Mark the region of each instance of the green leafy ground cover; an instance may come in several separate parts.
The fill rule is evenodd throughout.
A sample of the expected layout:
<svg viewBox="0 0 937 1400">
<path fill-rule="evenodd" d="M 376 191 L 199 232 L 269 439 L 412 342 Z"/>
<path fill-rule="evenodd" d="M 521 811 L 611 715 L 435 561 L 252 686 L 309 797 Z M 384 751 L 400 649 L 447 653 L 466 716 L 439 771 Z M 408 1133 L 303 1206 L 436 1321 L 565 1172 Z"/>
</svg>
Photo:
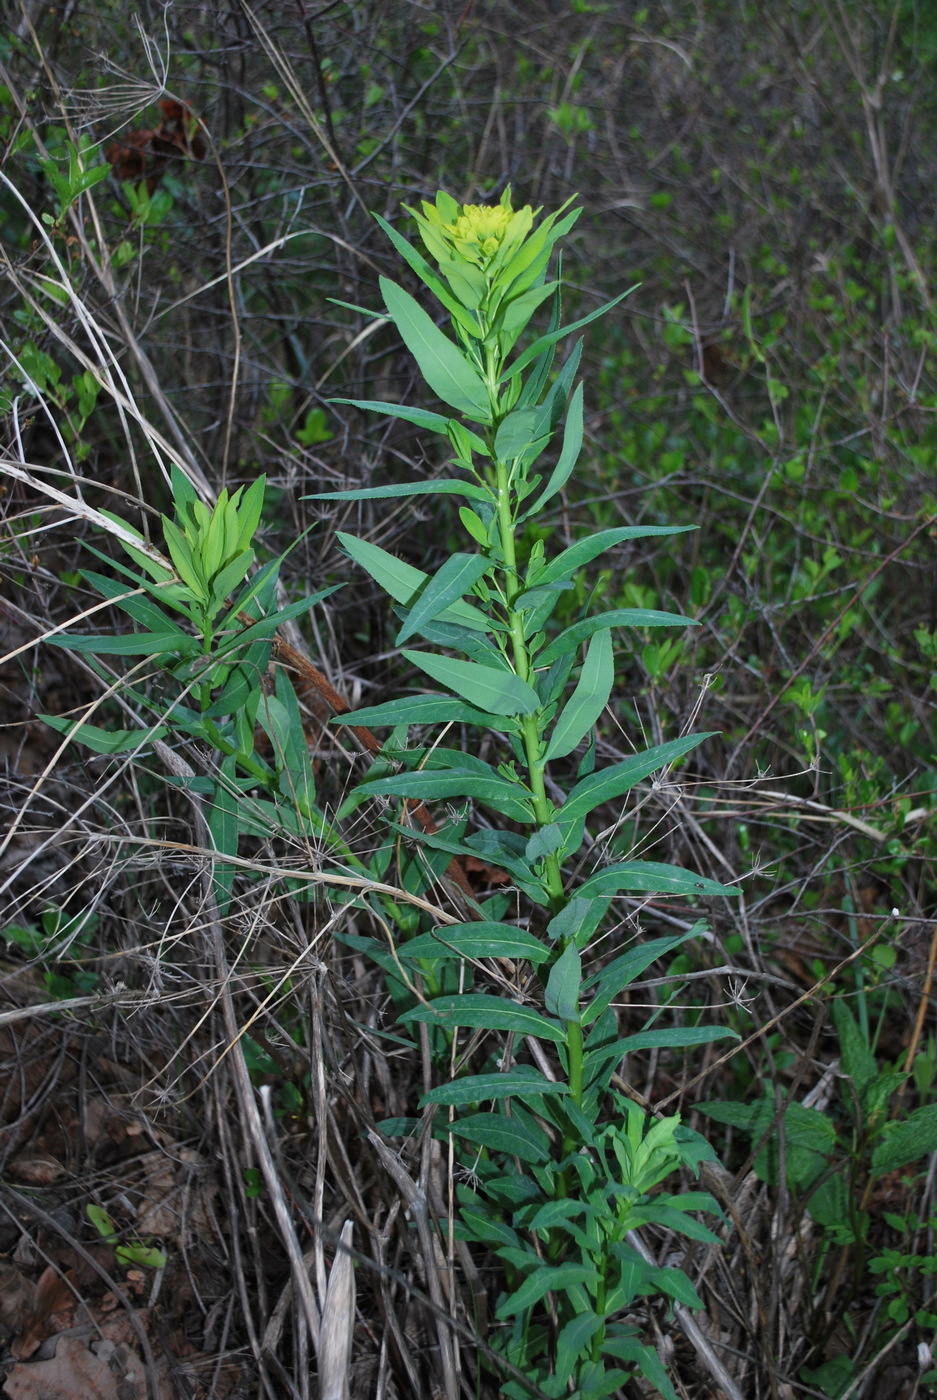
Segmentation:
<svg viewBox="0 0 937 1400">
<path fill-rule="evenodd" d="M 508 1238 L 451 1236 L 449 1191 L 476 1189 L 427 1132 L 399 1167 L 429 1197 L 448 1271 L 440 1284 L 434 1246 L 408 1228 L 372 1124 L 419 1119 L 418 1102 L 442 1083 L 441 1044 L 414 1032 L 412 974 L 397 945 L 430 935 L 451 850 L 384 835 L 375 806 L 346 800 L 360 779 L 401 785 L 328 726 L 322 694 L 279 665 L 260 720 L 223 728 L 273 656 L 267 616 L 383 738 L 379 707 L 429 688 L 372 569 L 377 549 L 433 577 L 473 530 L 450 495 L 382 499 L 388 486 L 450 475 L 436 429 L 443 379 L 422 391 L 398 328 L 374 317 L 380 276 L 419 296 L 418 283 L 371 216 L 412 240 L 417 228 L 401 209 L 446 188 L 460 200 L 495 203 L 510 182 L 517 202 L 556 210 L 574 193 L 585 212 L 565 242 L 563 322 L 583 318 L 636 282 L 639 288 L 586 332 L 581 453 L 573 473 L 517 538 L 522 566 L 610 530 L 697 528 L 619 542 L 610 559 L 585 558 L 556 603 L 551 639 L 597 609 L 688 614 L 696 627 L 615 633 L 615 688 L 589 743 L 554 750 L 571 783 L 695 728 L 717 733 L 663 784 L 650 781 L 588 822 L 577 880 L 627 861 L 678 865 L 741 896 L 621 895 L 588 971 L 596 976 L 634 941 L 682 937 L 615 1009 L 620 1039 L 662 1016 L 737 1033 L 740 1050 L 634 1046 L 615 1070 L 638 1100 L 705 1133 L 724 1168 L 722 1245 L 689 1248 L 659 1222 L 643 1238 L 655 1265 L 672 1256 L 706 1307 L 699 1323 L 740 1394 L 860 1394 L 870 1385 L 924 1386 L 935 1323 L 932 1285 L 934 1026 L 928 969 L 933 925 L 934 691 L 937 633 L 934 573 L 933 76 L 937 35 L 927 8 L 883 5 L 661 7 L 473 4 L 463 9 L 339 4 L 316 16 L 257 6 L 175 8 L 135 28 L 116 6 L 65 21 L 50 8 L 4 37 L 1 97 L 5 482 L 3 538 L 7 783 L 2 896 L 11 988 L 31 969 L 38 1001 L 67 1000 L 74 1046 L 110 1034 L 137 1077 L 140 1110 L 225 1163 L 223 1227 L 201 1246 L 205 1298 L 186 1320 L 195 1346 L 244 1354 L 244 1384 L 308 1393 L 317 1327 L 296 1268 L 312 1248 L 316 1308 L 343 1219 L 355 1217 L 359 1303 L 353 1393 L 453 1389 L 456 1362 L 491 1391 Z M 202 613 L 157 628 L 144 600 L 119 601 L 115 519 L 185 577 L 185 542 L 165 531 L 173 461 L 206 507 L 266 476 L 262 516 L 242 542 L 268 570 L 251 607 L 255 653 L 207 686 L 195 646 L 253 561 L 201 597 Z M 105 1210 L 125 1249 L 155 1247 L 98 1183 L 99 1148 L 49 1128 L 50 1082 L 39 1120 L 11 1100 L 5 1159 L 14 1165 L 42 1134 L 64 1164 L 77 1237 L 95 1241 L 84 1206 Z M 720 1381 L 674 1310 L 661 1300 L 621 1317 L 691 1394 Z M 532 892 L 506 897 L 501 872 L 523 876 L 490 816 L 476 831 L 475 890 L 529 923 Z M 52 629 L 100 637 L 136 628 L 183 648 L 171 672 L 150 648 L 50 647 Z M 122 741 L 63 747 L 63 729 L 79 717 Z M 185 1244 L 167 1227 L 166 1297 L 178 1297 Z M 276 1298 L 292 1277 L 299 1310 L 262 1344 Z M 489 760 L 456 708 L 445 746 Z M 422 423 L 353 405 L 419 403 Z M 224 1342 L 203 1325 L 218 1300 L 232 1312 Z M 99 1001 L 116 988 L 149 1000 L 146 1009 Z M 198 850 L 228 854 L 206 887 Z M 533 1323 L 562 1331 L 548 1298 Z M 252 811 L 231 851 L 231 811 Z M 456 789 L 437 780 L 436 823 Z M 225 636 L 200 648 L 224 667 Z M 316 492 L 382 493 L 322 503 Z M 191 802 L 215 803 L 204 830 Z M 713 935 L 685 938 L 704 913 Z M 294 740 L 304 713 L 309 759 Z M 430 1304 L 406 1304 L 408 1280 Z"/>
</svg>

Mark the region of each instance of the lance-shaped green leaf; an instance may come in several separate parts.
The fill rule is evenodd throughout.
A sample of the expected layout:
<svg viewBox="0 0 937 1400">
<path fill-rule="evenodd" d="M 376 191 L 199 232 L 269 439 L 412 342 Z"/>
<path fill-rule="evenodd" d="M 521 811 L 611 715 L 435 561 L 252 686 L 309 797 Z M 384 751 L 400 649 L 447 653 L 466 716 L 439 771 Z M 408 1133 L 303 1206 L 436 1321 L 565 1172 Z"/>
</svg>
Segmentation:
<svg viewBox="0 0 937 1400">
<path fill-rule="evenodd" d="M 300 599 L 275 612 L 270 614 L 243 628 L 221 636 L 215 653 L 217 659 L 234 650 L 242 649 L 257 639 L 266 639 L 276 630 L 277 626 L 294 618 L 308 613 L 311 608 L 343 586 L 339 584 Z"/>
<path fill-rule="evenodd" d="M 450 1028 L 459 1027 L 511 1031 L 522 1036 L 529 1035 L 558 1044 L 565 1043 L 566 1035 L 564 1027 L 528 1006 L 503 999 L 487 993 L 445 995 L 435 998 L 430 1004 L 415 1007 L 400 1014 L 398 1018 L 401 1023 L 424 1022 Z"/>
<path fill-rule="evenodd" d="M 408 616 L 396 639 L 396 645 L 400 646 L 405 640 L 421 632 L 424 624 L 432 621 L 445 611 L 448 606 L 463 597 L 490 567 L 490 562 L 485 555 L 456 553 L 451 555 L 426 585 L 412 606 Z"/>
<path fill-rule="evenodd" d="M 544 350 L 561 339 L 606 314 L 634 291 L 638 284 L 636 284 L 584 317 L 576 321 L 540 337 L 522 352 L 508 367 L 502 376 L 504 382 L 521 371 Z"/>
<path fill-rule="evenodd" d="M 54 729 L 83 744 L 94 752 L 107 755 L 133 751 L 166 736 L 169 732 L 169 726 L 158 725 L 151 728 L 108 730 L 91 724 L 74 721 L 63 717 L 41 714 L 37 717 Z"/>
<path fill-rule="evenodd" d="M 584 430 L 583 415 L 583 386 L 581 382 L 576 388 L 570 401 L 560 456 L 554 469 L 549 478 L 545 487 L 534 504 L 524 513 L 523 520 L 537 515 L 546 502 L 559 492 L 567 482 L 578 459 L 582 444 Z"/>
<path fill-rule="evenodd" d="M 364 411 L 380 413 L 407 421 L 424 430 L 446 436 L 448 432 L 449 418 L 442 414 L 416 407 L 382 401 L 362 400 L 347 398 L 332 398 L 329 403 L 350 405 Z M 313 495 L 310 499 L 322 498 Z"/>
<path fill-rule="evenodd" d="M 488 393 L 483 380 L 459 348 L 443 334 L 429 316 L 405 290 L 382 276 L 380 283 L 386 306 L 404 342 L 416 360 L 425 380 L 434 393 L 445 402 L 474 421 L 486 423 L 492 421 Z"/>
<path fill-rule="evenodd" d="M 530 1275 L 519 1288 L 499 1305 L 496 1316 L 501 1320 L 526 1310 L 541 1300 L 548 1292 L 555 1291 L 561 1293 L 568 1291 L 574 1284 L 597 1284 L 600 1278 L 595 1269 L 577 1264 L 566 1263 L 556 1266 L 542 1266 Z"/>
<path fill-rule="evenodd" d="M 392 597 L 399 603 L 410 606 L 419 590 L 426 585 L 429 576 L 423 571 L 406 563 L 378 546 L 354 536 L 338 531 L 337 537 L 343 549 Z M 444 620 L 478 631 L 488 631 L 488 622 L 466 601 L 459 601 L 445 611 Z"/>
<path fill-rule="evenodd" d="M 264 696 L 258 708 L 257 719 L 271 740 L 276 758 L 276 766 L 280 773 L 280 792 L 304 808 L 311 806 L 315 799 L 315 787 L 313 773 L 299 707 L 293 688 L 281 668 L 277 669 L 277 694 Z"/>
<path fill-rule="evenodd" d="M 677 760 L 696 747 L 716 732 L 706 732 L 694 735 L 688 735 L 652 748 L 590 775 L 575 785 L 556 817 L 558 824 L 566 831 L 570 831 L 577 821 L 602 804 L 616 799 L 654 772 Z"/>
<path fill-rule="evenodd" d="M 526 930 L 512 925 L 488 921 L 480 921 L 471 923 L 441 927 L 432 933 L 424 934 L 408 941 L 398 948 L 398 955 L 405 959 L 445 959 L 460 958 L 473 959 L 496 958 L 523 959 L 536 965 L 547 960 L 552 951 Z"/>
<path fill-rule="evenodd" d="M 656 610 L 627 608 L 610 610 L 585 619 L 567 628 L 549 643 L 537 657 L 537 667 L 552 664 L 558 657 L 576 648 L 585 640 L 606 628 L 627 627 L 698 626 L 698 621 L 684 616 Z"/>
<path fill-rule="evenodd" d="M 571 574 L 600 555 L 608 549 L 623 541 L 651 537 L 662 537 L 686 532 L 696 528 L 695 526 L 670 527 L 662 526 L 638 526 L 609 529 L 585 538 L 567 549 L 537 572 L 536 576 L 527 578 L 528 586 L 539 585 L 557 581 Z"/>
<path fill-rule="evenodd" d="M 525 860 L 510 843 L 518 841 L 523 852 L 524 838 L 511 833 L 495 832 L 485 828 L 461 840 L 442 833 L 429 833 L 408 829 L 404 832 L 409 838 L 434 849 L 441 850 L 460 857 L 467 856 L 482 860 L 506 871 L 522 891 L 534 902 L 544 906 L 550 904 L 550 892 L 545 880 L 538 875 L 530 860 Z"/>
<path fill-rule="evenodd" d="M 167 631 L 151 633 L 84 635 L 71 636 L 60 634 L 48 638 L 49 644 L 66 650 L 103 655 L 140 656 L 156 656 L 168 654 L 184 656 L 195 655 L 201 649 L 199 639 L 183 632 L 179 629 L 169 630 L 174 625 L 167 619 Z"/>
<path fill-rule="evenodd" d="M 649 966 L 700 932 L 704 925 L 698 923 L 691 930 L 674 936 L 649 940 L 628 950 L 613 960 L 598 974 L 586 980 L 583 990 L 594 994 L 582 1017 L 583 1023 L 588 1024 L 597 1019 L 623 988 L 629 985 Z"/>
<path fill-rule="evenodd" d="M 507 354 L 513 347 L 529 321 L 542 302 L 557 291 L 559 284 L 554 281 L 532 287 L 502 302 L 499 308 L 496 321 L 502 353 Z"/>
<path fill-rule="evenodd" d="M 208 827 L 215 851 L 220 855 L 237 855 L 239 834 L 238 813 L 240 799 L 233 783 L 236 772 L 236 757 L 227 755 L 222 761 L 220 779 L 216 785 L 213 800 L 208 811 Z M 216 860 L 212 871 L 219 917 L 224 918 L 229 911 L 236 867 L 228 862 Z M 233 784 L 229 790 L 228 783 Z"/>
<path fill-rule="evenodd" d="M 429 1104 L 440 1104 L 462 1106 L 493 1100 L 532 1097 L 548 1094 L 563 1094 L 568 1092 L 568 1085 L 549 1080 L 539 1071 L 527 1066 L 516 1066 L 511 1070 L 500 1073 L 481 1074 L 464 1077 L 430 1091 L 420 1099 L 420 1109 Z"/>
<path fill-rule="evenodd" d="M 493 1113 L 479 1113 L 457 1121 L 448 1126 L 451 1133 L 483 1147 L 500 1156 L 516 1157 L 523 1161 L 536 1164 L 546 1162 L 549 1157 L 549 1141 L 545 1134 L 532 1123 L 522 1120 L 517 1116 L 509 1117 Z"/>
<path fill-rule="evenodd" d="M 461 495 L 469 499 L 490 500 L 492 493 L 484 488 L 473 483 L 449 479 L 443 479 L 370 488 L 317 493 L 301 499 L 346 500 L 352 501 L 440 495 Z"/>
<path fill-rule="evenodd" d="M 714 896 L 739 896 L 738 887 L 726 886 L 678 866 L 658 862 L 630 861 L 606 867 L 587 879 L 577 891 L 578 895 L 588 898 L 614 895 L 623 890 L 637 892 L 680 895 L 685 897 Z"/>
<path fill-rule="evenodd" d="M 587 1078 L 594 1078 L 603 1064 L 619 1061 L 629 1054 L 648 1049 L 676 1048 L 681 1049 L 712 1043 L 725 1038 L 740 1039 L 739 1035 L 731 1029 L 715 1026 L 699 1026 L 695 1027 L 670 1027 L 647 1030 L 586 1052 L 586 1062 L 588 1067 Z M 591 1005 L 582 1019 L 593 1020 Z"/>
<path fill-rule="evenodd" d="M 499 426 L 494 443 L 495 454 L 502 461 L 511 460 L 522 454 L 532 441 L 534 424 L 537 416 L 535 408 L 522 408 L 515 410 L 507 415 Z"/>
<path fill-rule="evenodd" d="M 189 543 L 182 531 L 164 516 L 163 527 L 165 540 L 178 575 L 202 603 L 208 603 L 208 586 L 200 567 L 200 561 L 195 558 Z"/>
<path fill-rule="evenodd" d="M 574 942 L 570 942 L 560 955 L 550 971 L 544 997 L 544 1003 L 548 1011 L 564 1022 L 579 1021 L 579 998 L 581 987 L 581 956 Z"/>
<path fill-rule="evenodd" d="M 455 692 L 470 703 L 493 714 L 524 715 L 533 713 L 539 706 L 539 699 L 535 691 L 508 668 L 500 668 L 404 649 L 402 655 L 432 678 Z"/>
<path fill-rule="evenodd" d="M 556 722 L 544 758 L 548 761 L 563 757 L 572 752 L 586 735 L 590 733 L 608 702 L 614 681 L 614 667 L 611 635 L 608 630 L 602 630 L 593 637 L 575 689 Z"/>
<path fill-rule="evenodd" d="M 125 584 L 90 570 L 82 570 L 82 577 L 106 598 L 115 602 L 118 607 L 135 621 L 140 623 L 152 633 L 177 633 L 181 636 L 189 636 L 158 605 L 142 594 L 128 589 Z"/>
<path fill-rule="evenodd" d="M 470 723 L 490 728 L 498 732 L 517 732 L 520 726 L 510 716 L 493 716 L 477 707 L 451 697 L 435 695 L 414 695 L 337 716 L 330 721 L 332 725 L 379 727 L 398 724 L 417 725 L 443 723 Z"/>
<path fill-rule="evenodd" d="M 531 823 L 534 819 L 532 804 L 522 793 L 518 785 L 493 773 L 488 775 L 467 767 L 444 770 L 425 770 L 362 782 L 352 795 L 357 803 L 372 796 L 431 801 L 465 797 L 472 798 L 494 808 L 510 820 Z M 348 809 L 343 805 L 342 813 Z"/>
<path fill-rule="evenodd" d="M 431 266 L 412 245 L 379 215 L 375 214 L 375 218 L 394 246 L 417 275 L 460 325 L 476 338 L 480 335 L 480 329 L 476 318 L 453 296 Z M 421 224 L 425 222 L 419 214 L 405 206 Z"/>
</svg>

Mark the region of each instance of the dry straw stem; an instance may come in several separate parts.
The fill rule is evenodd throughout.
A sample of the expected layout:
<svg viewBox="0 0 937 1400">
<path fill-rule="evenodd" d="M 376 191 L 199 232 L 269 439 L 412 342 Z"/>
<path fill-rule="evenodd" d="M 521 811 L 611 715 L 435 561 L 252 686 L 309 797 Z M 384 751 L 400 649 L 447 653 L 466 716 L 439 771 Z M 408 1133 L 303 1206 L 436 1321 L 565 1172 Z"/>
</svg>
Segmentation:
<svg viewBox="0 0 937 1400">
<path fill-rule="evenodd" d="M 352 1344 L 355 1321 L 355 1282 L 353 1258 L 350 1252 L 353 1239 L 353 1222 L 349 1220 L 344 1223 L 329 1276 L 325 1305 L 322 1314 L 319 1351 L 319 1400 L 349 1400 L 349 1376 Z"/>
</svg>

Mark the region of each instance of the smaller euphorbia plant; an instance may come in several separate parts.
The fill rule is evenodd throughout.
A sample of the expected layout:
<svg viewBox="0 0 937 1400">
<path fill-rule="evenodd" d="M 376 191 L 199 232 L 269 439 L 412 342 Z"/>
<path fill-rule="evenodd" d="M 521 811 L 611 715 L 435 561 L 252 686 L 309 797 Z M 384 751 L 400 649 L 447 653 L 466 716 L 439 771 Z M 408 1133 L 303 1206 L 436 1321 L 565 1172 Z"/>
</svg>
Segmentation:
<svg viewBox="0 0 937 1400">
<path fill-rule="evenodd" d="M 395 956 L 418 973 L 456 962 L 480 989 L 420 998 L 399 1020 L 442 1028 L 451 1065 L 464 1030 L 493 1032 L 456 1077 L 424 1096 L 425 1112 L 444 1105 L 473 1185 L 461 1184 L 459 1233 L 490 1248 L 503 1262 L 505 1282 L 492 1341 L 526 1378 L 502 1380 L 501 1394 L 599 1397 L 621 1386 L 636 1367 L 667 1397 L 676 1395 L 654 1349 L 617 1319 L 640 1298 L 659 1293 L 699 1307 L 695 1290 L 682 1272 L 648 1265 L 627 1235 L 649 1221 L 701 1240 L 715 1237 L 688 1212 L 715 1208 L 705 1194 L 660 1195 L 658 1187 L 675 1170 L 711 1155 L 704 1140 L 673 1117 L 654 1122 L 609 1085 L 624 1056 L 641 1048 L 697 1046 L 729 1033 L 717 1027 L 660 1026 L 620 1038 L 613 1002 L 649 965 L 702 932 L 702 927 L 633 945 L 602 967 L 589 952 L 614 897 L 622 892 L 692 897 L 735 893 L 682 868 L 633 859 L 580 874 L 589 818 L 695 748 L 707 735 L 682 735 L 600 769 L 593 734 L 614 687 L 613 631 L 691 625 L 686 617 L 638 608 L 586 614 L 558 629 L 553 617 L 582 567 L 628 540 L 680 533 L 667 525 L 624 526 L 595 533 L 550 557 L 541 537 L 525 552 L 521 539 L 571 478 L 583 442 L 583 385 L 577 382 L 581 339 L 554 373 L 556 345 L 623 298 L 561 327 L 559 278 L 547 276 L 557 242 L 573 228 L 580 211 L 564 207 L 542 218 L 528 204 L 515 211 L 508 189 L 496 205 L 461 205 L 444 192 L 412 213 L 430 260 L 382 219 L 380 225 L 416 276 L 450 316 L 449 336 L 401 285 L 381 278 L 385 309 L 443 410 L 349 399 L 449 440 L 458 476 L 328 494 L 346 500 L 451 494 L 463 499 L 458 515 L 469 541 L 430 575 L 365 540 L 340 533 L 341 546 L 393 599 L 401 624 L 396 640 L 405 659 L 444 690 L 394 700 L 347 717 L 355 724 L 394 726 L 405 771 L 374 773 L 359 784 L 348 807 L 369 798 L 467 804 L 439 833 L 410 833 L 413 840 L 450 855 L 480 857 L 510 874 L 520 917 L 506 922 L 509 899 L 502 893 L 476 906 L 467 922 L 423 933 L 398 947 Z M 401 748 L 407 726 L 474 726 L 491 734 L 494 762 L 439 743 Z M 536 311 L 549 304 L 549 326 L 518 348 Z M 486 959 L 500 959 L 488 990 L 483 979 Z M 514 986 L 505 993 L 505 966 L 516 968 Z M 584 744 L 577 772 L 569 759 Z M 470 803 L 481 818 L 470 830 Z"/>
</svg>

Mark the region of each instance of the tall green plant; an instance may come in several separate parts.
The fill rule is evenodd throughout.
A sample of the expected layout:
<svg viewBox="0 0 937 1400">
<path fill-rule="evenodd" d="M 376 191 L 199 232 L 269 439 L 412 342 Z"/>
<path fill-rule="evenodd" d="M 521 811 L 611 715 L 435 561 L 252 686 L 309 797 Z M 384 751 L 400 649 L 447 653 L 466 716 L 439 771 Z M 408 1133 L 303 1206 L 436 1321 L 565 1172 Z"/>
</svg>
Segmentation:
<svg viewBox="0 0 937 1400">
<path fill-rule="evenodd" d="M 579 881 L 573 870 L 591 815 L 696 748 L 707 734 L 684 735 L 596 769 L 593 732 L 614 687 L 613 629 L 688 626 L 689 618 L 630 607 L 581 617 L 558 632 L 550 622 L 580 569 L 626 540 L 681 532 L 656 525 L 606 529 L 550 557 L 540 540 L 524 555 L 522 536 L 572 477 L 583 441 L 583 385 L 576 382 L 582 340 L 553 374 L 557 345 L 626 296 L 567 326 L 561 325 L 560 278 L 547 275 L 554 249 L 579 216 L 567 206 L 539 221 L 529 205 L 514 211 L 508 190 L 497 206 L 460 206 L 444 192 L 412 213 L 431 261 L 382 219 L 380 225 L 411 269 L 449 314 L 453 335 L 446 335 L 404 287 L 381 278 L 386 313 L 417 362 L 428 389 L 450 412 L 369 401 L 343 401 L 400 418 L 449 440 L 458 477 L 329 494 L 328 499 L 358 500 L 450 493 L 464 500 L 458 513 L 471 547 L 451 555 L 432 577 L 364 539 L 341 533 L 341 546 L 393 599 L 402 623 L 396 640 L 405 659 L 447 692 L 404 698 L 354 713 L 349 722 L 376 727 L 457 723 L 491 732 L 501 763 L 437 744 L 402 751 L 405 772 L 370 774 L 356 789 L 345 810 L 369 798 L 472 803 L 495 818 L 467 835 L 465 814 L 436 834 L 407 834 L 438 852 L 482 858 L 503 868 L 538 912 L 522 924 L 503 922 L 505 900 L 475 908 L 473 921 L 418 936 L 398 948 L 399 958 L 427 976 L 431 994 L 399 1014 L 404 1024 L 427 1023 L 452 1057 L 462 1029 L 503 1033 L 504 1054 L 426 1094 L 423 1108 L 444 1107 L 474 1185 L 461 1184 L 459 1234 L 494 1251 L 504 1266 L 506 1287 L 496 1307 L 495 1347 L 545 1394 L 596 1398 L 617 1389 L 637 1367 L 666 1397 L 676 1396 L 656 1353 L 617 1318 L 640 1298 L 660 1294 L 698 1308 L 700 1299 L 681 1271 L 651 1266 L 629 1240 L 630 1232 L 652 1222 L 702 1241 L 716 1238 L 689 1213 L 716 1208 L 704 1193 L 662 1194 L 657 1189 L 672 1172 L 711 1156 L 706 1141 L 671 1118 L 655 1122 L 609 1086 L 618 1063 L 632 1050 L 700 1045 L 728 1034 L 710 1026 L 659 1027 L 620 1038 L 612 1002 L 651 964 L 703 929 L 634 945 L 594 972 L 583 964 L 614 896 L 624 891 L 687 897 L 736 893 L 679 867 L 636 859 L 608 866 Z M 432 993 L 437 967 L 508 958 L 534 970 L 516 999 L 487 990 Z M 534 314 L 545 304 L 552 308 L 548 329 L 521 343 Z M 568 780 L 570 757 L 589 740 L 576 776 Z M 501 1386 L 506 1397 L 529 1392 L 514 1378 Z M 536 1065 L 524 1062 L 531 1043 Z"/>
<path fill-rule="evenodd" d="M 99 658 L 142 658 L 147 671 L 160 675 L 156 686 L 131 671 L 116 685 L 125 706 L 151 718 L 150 727 L 112 728 L 62 716 L 41 716 L 53 727 L 101 755 L 139 752 L 154 742 L 182 738 L 193 740 L 214 758 L 206 773 L 175 777 L 205 798 L 209 830 L 219 856 L 236 856 L 242 834 L 268 836 L 285 826 L 291 834 L 337 842 L 316 803 L 314 779 L 297 699 L 285 670 L 278 668 L 273 689 L 265 681 L 277 626 L 307 611 L 334 590 L 330 588 L 279 609 L 276 604 L 280 559 L 272 559 L 249 577 L 255 557 L 253 541 L 262 513 L 265 483 L 261 476 L 245 490 L 222 491 L 213 510 L 199 499 L 187 478 L 174 466 L 171 472 L 176 519 L 162 518 L 169 559 L 165 558 L 123 520 L 101 513 L 137 569 L 106 560 L 124 579 L 84 570 L 85 581 L 137 625 L 133 632 L 114 634 L 58 634 L 48 639 L 54 645 L 84 654 L 96 671 L 106 676 Z M 222 859 L 215 865 L 215 881 L 222 915 L 230 905 L 236 866 Z M 270 757 L 259 754 L 254 741 L 258 725 L 269 739 Z"/>
</svg>

